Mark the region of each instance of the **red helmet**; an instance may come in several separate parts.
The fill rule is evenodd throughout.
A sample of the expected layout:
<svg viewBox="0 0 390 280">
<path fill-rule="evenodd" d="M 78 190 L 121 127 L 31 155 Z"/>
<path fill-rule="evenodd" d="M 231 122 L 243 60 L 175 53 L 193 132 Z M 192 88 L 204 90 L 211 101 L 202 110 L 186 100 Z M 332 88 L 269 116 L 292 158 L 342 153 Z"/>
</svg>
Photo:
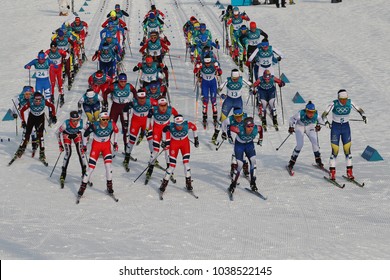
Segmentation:
<svg viewBox="0 0 390 280">
<path fill-rule="evenodd" d="M 250 22 L 250 29 L 256 29 L 257 28 L 256 23 L 257 22 Z"/>
<path fill-rule="evenodd" d="M 148 63 L 152 63 L 153 62 L 153 58 L 151 56 L 147 56 L 149 57 L 146 57 L 145 62 Z"/>
</svg>

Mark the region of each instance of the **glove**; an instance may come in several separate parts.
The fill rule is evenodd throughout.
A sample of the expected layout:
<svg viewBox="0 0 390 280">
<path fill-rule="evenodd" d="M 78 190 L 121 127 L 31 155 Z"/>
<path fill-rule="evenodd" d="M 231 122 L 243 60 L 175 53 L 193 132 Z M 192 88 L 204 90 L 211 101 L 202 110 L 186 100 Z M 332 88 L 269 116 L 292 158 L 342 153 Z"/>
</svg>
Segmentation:
<svg viewBox="0 0 390 280">
<path fill-rule="evenodd" d="M 250 61 L 246 61 L 245 64 L 248 68 L 250 67 L 251 63 Z"/>
<path fill-rule="evenodd" d="M 114 150 L 114 151 L 118 151 L 119 148 L 117 142 L 114 142 L 113 146 Z"/>
<path fill-rule="evenodd" d="M 84 155 L 87 151 L 87 146 L 85 145 L 83 145 L 81 149 L 81 151 Z"/>
<path fill-rule="evenodd" d="M 78 110 L 78 113 L 81 117 L 82 113 L 82 110 L 80 110 L 82 109 Z"/>
<path fill-rule="evenodd" d="M 318 123 L 315 127 L 315 131 L 318 132 L 321 130 L 321 127 Z"/>
<path fill-rule="evenodd" d="M 294 127 L 289 127 L 288 132 L 291 134 L 295 132 L 295 131 Z"/>
<path fill-rule="evenodd" d="M 218 47 L 219 46 L 219 42 L 217 38 L 215 41 L 215 43 Z"/>
<path fill-rule="evenodd" d="M 195 148 L 198 148 L 199 146 L 199 141 L 197 135 L 194 139 L 194 144 Z"/>
<path fill-rule="evenodd" d="M 223 140 L 227 140 L 227 136 L 226 132 L 223 132 L 221 136 L 221 137 Z"/>
<path fill-rule="evenodd" d="M 263 141 L 260 137 L 257 142 L 257 145 L 262 146 L 262 141 Z"/>
<path fill-rule="evenodd" d="M 282 59 L 279 55 L 277 58 L 278 61 L 281 61 Z"/>
<path fill-rule="evenodd" d="M 225 100 L 227 96 L 225 95 L 227 94 L 221 94 L 221 98 L 224 100 Z"/>
<path fill-rule="evenodd" d="M 52 116 L 51 118 L 51 122 L 54 124 L 58 123 L 57 122 L 57 120 L 56 116 Z"/>
<path fill-rule="evenodd" d="M 61 142 L 57 143 L 59 144 L 59 148 L 60 152 L 63 152 L 64 151 L 64 147 L 62 143 Z"/>
<path fill-rule="evenodd" d="M 328 120 L 327 122 L 326 120 L 325 125 L 326 127 L 331 128 L 331 125 Z"/>
<path fill-rule="evenodd" d="M 31 66 L 29 65 L 27 65 L 23 68 L 27 69 L 31 69 Z"/>
<path fill-rule="evenodd" d="M 133 72 L 135 72 L 139 70 L 138 66 L 136 66 L 133 68 Z"/>
<path fill-rule="evenodd" d="M 123 27 L 125 28 L 123 29 L 127 31 L 129 29 L 127 27 Z"/>
<path fill-rule="evenodd" d="M 108 111 L 108 102 L 107 101 L 103 101 L 102 104 L 102 111 Z"/>
<path fill-rule="evenodd" d="M 26 127 L 26 122 L 24 121 L 22 121 L 21 125 L 24 130 Z"/>
<path fill-rule="evenodd" d="M 282 81 L 278 84 L 280 86 L 278 87 L 282 87 L 285 86 L 285 82 L 283 81 Z"/>
<path fill-rule="evenodd" d="M 196 68 L 198 69 L 202 68 L 202 64 L 201 63 L 197 63 L 199 64 L 196 64 Z"/>
<path fill-rule="evenodd" d="M 15 119 L 19 116 L 15 113 L 12 114 L 14 115 L 12 115 L 14 119 Z"/>
<path fill-rule="evenodd" d="M 366 116 L 363 115 L 362 118 L 365 124 L 367 124 L 367 120 Z"/>
<path fill-rule="evenodd" d="M 70 9 L 70 7 L 71 6 L 67 5 L 67 9 Z"/>
<path fill-rule="evenodd" d="M 160 143 L 161 148 L 165 149 L 167 146 L 167 142 L 165 141 L 161 141 L 161 145 Z"/>
<path fill-rule="evenodd" d="M 258 80 L 257 80 L 253 83 L 253 87 L 257 87 L 260 83 L 260 79 Z"/>
</svg>

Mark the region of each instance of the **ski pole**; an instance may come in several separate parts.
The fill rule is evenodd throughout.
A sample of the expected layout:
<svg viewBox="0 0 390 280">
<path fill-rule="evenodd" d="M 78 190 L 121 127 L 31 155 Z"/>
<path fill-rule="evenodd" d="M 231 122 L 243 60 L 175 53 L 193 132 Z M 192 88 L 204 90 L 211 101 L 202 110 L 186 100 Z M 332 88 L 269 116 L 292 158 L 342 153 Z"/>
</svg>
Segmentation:
<svg viewBox="0 0 390 280">
<path fill-rule="evenodd" d="M 226 139 L 222 139 L 221 143 L 216 147 L 216 151 L 218 151 L 220 147 L 221 147 L 225 140 Z"/>
<path fill-rule="evenodd" d="M 30 70 L 31 69 L 28 69 L 29 81 L 29 86 L 31 86 L 31 74 L 29 73 L 31 73 Z"/>
<path fill-rule="evenodd" d="M 284 140 L 279 146 L 280 147 L 276 148 L 276 150 L 277 152 L 280 148 L 287 140 L 292 134 L 293 133 L 289 133 L 288 135 Z"/>
<path fill-rule="evenodd" d="M 165 151 L 165 149 L 162 149 L 150 163 L 133 182 L 135 183 L 145 172 L 151 165 L 153 165 L 161 153 Z"/>
<path fill-rule="evenodd" d="M 55 165 L 54 165 L 51 173 L 50 176 L 51 177 L 55 169 L 61 155 L 63 151 L 62 150 L 59 154 L 59 155 L 55 163 Z"/>
<path fill-rule="evenodd" d="M 284 111 L 283 104 L 282 93 L 282 89 L 283 88 L 279 87 L 280 94 L 281 106 L 282 111 L 282 115 L 283 125 L 284 123 Z M 278 63 L 279 75 L 279 79 L 280 77 L 280 60 Z"/>
<path fill-rule="evenodd" d="M 175 75 L 173 66 L 170 54 L 169 52 L 167 53 L 170 61 L 172 72 L 173 78 L 174 76 L 175 85 L 176 89 L 178 89 Z"/>
<path fill-rule="evenodd" d="M 362 119 L 349 119 L 349 121 L 359 121 L 364 122 L 364 120 Z"/>
</svg>

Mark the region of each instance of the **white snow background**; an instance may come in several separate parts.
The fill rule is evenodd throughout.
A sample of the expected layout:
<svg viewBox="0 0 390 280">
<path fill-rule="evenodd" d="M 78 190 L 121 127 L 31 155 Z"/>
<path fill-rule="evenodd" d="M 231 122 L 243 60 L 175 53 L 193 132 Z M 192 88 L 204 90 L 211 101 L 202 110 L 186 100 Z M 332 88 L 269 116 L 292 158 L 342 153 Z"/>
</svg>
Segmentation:
<svg viewBox="0 0 390 280">
<path fill-rule="evenodd" d="M 387 0 L 355 0 L 332 5 L 329 1 L 294 1 L 298 3 L 281 10 L 269 5 L 241 7 L 269 36 L 270 43 L 287 55 L 281 62 L 281 71 L 291 81 L 282 89 L 284 112 L 283 125 L 281 105 L 278 103 L 279 133 L 270 128 L 264 135 L 263 147 L 257 146 L 257 181 L 259 189 L 269 200 L 264 201 L 244 190 L 250 183 L 241 178 L 232 203 L 226 194 L 233 145 L 224 143 L 218 152 L 209 143 L 214 129 L 204 130 L 200 122 L 201 116 L 196 120 L 192 64 L 184 61 L 185 45 L 181 26 L 193 15 L 206 24 L 215 38 L 222 42 L 222 25 L 218 18 L 222 10 L 214 5 L 217 0 L 197 1 L 156 0 L 157 8 L 166 14 L 165 33 L 172 43 L 171 52 L 177 87 L 172 72 L 170 78 L 170 91 L 174 106 L 190 120 L 197 121 L 200 147 L 191 147 L 191 166 L 194 190 L 200 199 L 195 199 L 184 190 L 183 166 L 179 155 L 176 171 L 177 184 L 169 183 L 163 202 L 158 199 L 158 188 L 164 172 L 157 169 L 148 185 L 143 185 L 144 177 L 133 182 L 147 165 L 148 153 L 146 141 L 135 147 L 133 154 L 139 160 L 131 163 L 129 174 L 123 170 L 121 148 L 113 162 L 113 184 L 118 204 L 104 194 L 106 186 L 102 157 L 92 177 L 94 186 L 87 189 L 79 205 L 74 202 L 81 180 L 81 172 L 75 151 L 70 161 L 65 188 L 60 190 L 59 179 L 63 156 L 53 174 L 49 177 L 59 152 L 54 131 L 77 106 L 77 102 L 87 87 L 87 79 L 97 68 L 91 58 L 98 46 L 100 25 L 117 2 L 131 15 L 126 21 L 130 29 L 132 57 L 127 52 L 124 62 L 130 83 L 135 84 L 136 76 L 132 69 L 141 58 L 138 50 L 142 32 L 140 23 L 150 7 L 150 0 L 91 1 L 79 14 L 90 25 L 85 47 L 89 60 L 83 65 L 70 92 L 65 90 L 65 105 L 58 111 L 58 123 L 51 128 L 46 127 L 45 140 L 48 168 L 31 156 L 31 144 L 22 158 L 7 166 L 21 140 L 21 127 L 15 137 L 15 121 L 0 122 L 1 187 L 0 192 L 0 258 L 11 260 L 93 259 L 166 260 L 174 259 L 191 260 L 253 260 L 257 259 L 290 260 L 341 260 L 390 259 L 389 146 L 390 137 L 388 118 L 390 79 L 389 5 Z M 367 185 L 362 189 L 348 182 L 342 190 L 323 180 L 324 173 L 312 167 L 314 157 L 307 137 L 295 169 L 295 177 L 290 177 L 285 168 L 296 142 L 293 136 L 276 152 L 276 149 L 288 134 L 288 118 L 305 104 L 294 104 L 292 100 L 297 90 L 306 101 L 312 100 L 321 114 L 340 88 L 347 89 L 351 99 L 365 110 L 369 123 L 352 122 L 352 152 L 355 177 Z M 59 17 L 57 1 L 49 0 L 2 1 L 0 68 L 0 114 L 2 118 L 24 85 L 28 84 L 28 71 L 22 67 L 35 57 L 39 51 L 48 49 L 52 32 L 66 20 L 72 21 L 74 17 Z M 329 129 L 323 128 L 319 134 L 322 157 L 327 166 L 330 153 Z M 361 155 L 368 144 L 377 149 L 384 161 L 367 162 Z M 235 65 L 228 56 L 219 51 L 224 79 Z M 337 164 L 338 180 L 345 172 L 344 155 L 340 150 Z M 76 12 L 85 2 L 76 0 Z M 250 101 L 246 109 L 252 114 Z M 171 68 L 168 56 L 164 62 Z M 355 111 L 353 118 L 361 118 Z M 219 1 L 226 6 L 230 1 Z M 243 97 L 245 103 L 248 96 L 246 92 Z"/>
</svg>

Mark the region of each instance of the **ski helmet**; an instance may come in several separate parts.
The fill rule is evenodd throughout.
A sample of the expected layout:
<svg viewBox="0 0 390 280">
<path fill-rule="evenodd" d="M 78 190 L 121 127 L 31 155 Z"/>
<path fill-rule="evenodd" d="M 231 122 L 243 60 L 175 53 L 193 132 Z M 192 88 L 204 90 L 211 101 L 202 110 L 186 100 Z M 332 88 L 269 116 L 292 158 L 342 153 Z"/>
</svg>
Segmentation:
<svg viewBox="0 0 390 280">
<path fill-rule="evenodd" d="M 118 80 L 121 81 L 127 81 L 127 75 L 124 73 L 120 73 L 118 76 Z"/>
<path fill-rule="evenodd" d="M 239 78 L 240 76 L 239 70 L 237 69 L 233 69 L 231 72 L 231 78 Z"/>
<path fill-rule="evenodd" d="M 149 88 L 152 89 L 157 89 L 159 85 L 159 82 L 157 81 L 153 81 L 149 84 Z"/>
<path fill-rule="evenodd" d="M 117 15 L 116 11 L 114 10 L 110 12 L 110 17 L 116 17 Z"/>
<path fill-rule="evenodd" d="M 204 59 L 204 63 L 211 63 L 211 58 L 209 54 L 208 54 L 204 57 L 203 61 Z"/>
<path fill-rule="evenodd" d="M 197 22 L 193 24 L 193 27 L 196 28 L 200 28 L 200 26 L 199 22 Z"/>
<path fill-rule="evenodd" d="M 78 119 L 76 120 L 80 119 L 80 117 L 78 111 L 71 111 L 70 114 L 70 119 Z"/>
<path fill-rule="evenodd" d="M 237 107 L 233 109 L 233 115 L 237 117 L 238 116 L 242 116 L 244 113 L 242 109 L 243 108 Z"/>
<path fill-rule="evenodd" d="M 112 38 L 112 36 L 111 32 L 106 32 L 105 34 L 105 38 Z"/>
<path fill-rule="evenodd" d="M 42 51 L 41 50 L 38 54 L 37 58 L 39 59 L 37 60 L 44 60 L 45 58 L 45 53 Z"/>
<path fill-rule="evenodd" d="M 344 89 L 340 89 L 338 92 L 338 99 L 348 99 L 348 94 L 346 90 Z"/>
<path fill-rule="evenodd" d="M 150 14 L 149 12 L 149 19 L 155 19 L 156 18 L 155 14 L 151 12 Z"/>
<path fill-rule="evenodd" d="M 190 18 L 191 23 L 192 22 L 196 22 L 197 21 L 196 17 L 192 16 Z"/>
<path fill-rule="evenodd" d="M 270 79 L 272 75 L 271 74 L 270 70 L 266 69 L 263 73 L 263 78 L 266 79 Z"/>
<path fill-rule="evenodd" d="M 139 89 L 137 93 L 137 97 L 142 99 L 145 98 L 146 98 L 146 92 L 144 90 L 140 89 Z"/>
<path fill-rule="evenodd" d="M 57 33 L 58 37 L 63 37 L 64 36 L 64 32 L 61 28 L 60 31 L 59 29 Z"/>
<path fill-rule="evenodd" d="M 87 89 L 86 93 L 86 97 L 89 98 L 93 98 L 95 96 L 95 92 L 91 89 Z"/>
<path fill-rule="evenodd" d="M 256 23 L 257 22 L 250 22 L 250 29 L 256 29 L 257 28 Z"/>
<path fill-rule="evenodd" d="M 175 116 L 174 119 L 174 123 L 177 125 L 181 125 L 184 121 L 184 117 L 180 114 L 179 114 Z"/>
<path fill-rule="evenodd" d="M 246 25 L 241 25 L 240 30 L 243 31 L 247 31 L 248 30 Z"/>
<path fill-rule="evenodd" d="M 152 63 L 153 61 L 153 60 L 152 56 L 148 56 L 145 58 L 145 62 L 148 63 Z"/>
<path fill-rule="evenodd" d="M 158 101 L 158 105 L 162 105 L 163 106 L 168 104 L 167 101 L 167 99 L 165 98 L 160 98 Z"/>
<path fill-rule="evenodd" d="M 32 86 L 24 86 L 22 92 L 23 93 L 30 92 L 34 92 L 34 90 Z"/>
<path fill-rule="evenodd" d="M 244 123 L 245 127 L 254 127 L 254 121 L 252 117 L 248 117 L 244 119 Z"/>
<path fill-rule="evenodd" d="M 309 101 L 306 106 L 306 108 L 305 106 L 306 111 L 315 111 L 315 109 L 316 111 L 315 106 L 312 102 L 313 101 Z"/>
<path fill-rule="evenodd" d="M 206 30 L 206 24 L 205 23 L 201 23 L 200 26 L 201 31 L 202 30 Z"/>
<path fill-rule="evenodd" d="M 261 43 L 261 47 L 268 47 L 269 45 L 269 44 L 268 40 L 264 39 L 263 40 Z"/>
<path fill-rule="evenodd" d="M 102 119 L 109 119 L 109 113 L 106 111 L 102 111 L 99 115 L 99 119 L 101 120 Z"/>
</svg>

